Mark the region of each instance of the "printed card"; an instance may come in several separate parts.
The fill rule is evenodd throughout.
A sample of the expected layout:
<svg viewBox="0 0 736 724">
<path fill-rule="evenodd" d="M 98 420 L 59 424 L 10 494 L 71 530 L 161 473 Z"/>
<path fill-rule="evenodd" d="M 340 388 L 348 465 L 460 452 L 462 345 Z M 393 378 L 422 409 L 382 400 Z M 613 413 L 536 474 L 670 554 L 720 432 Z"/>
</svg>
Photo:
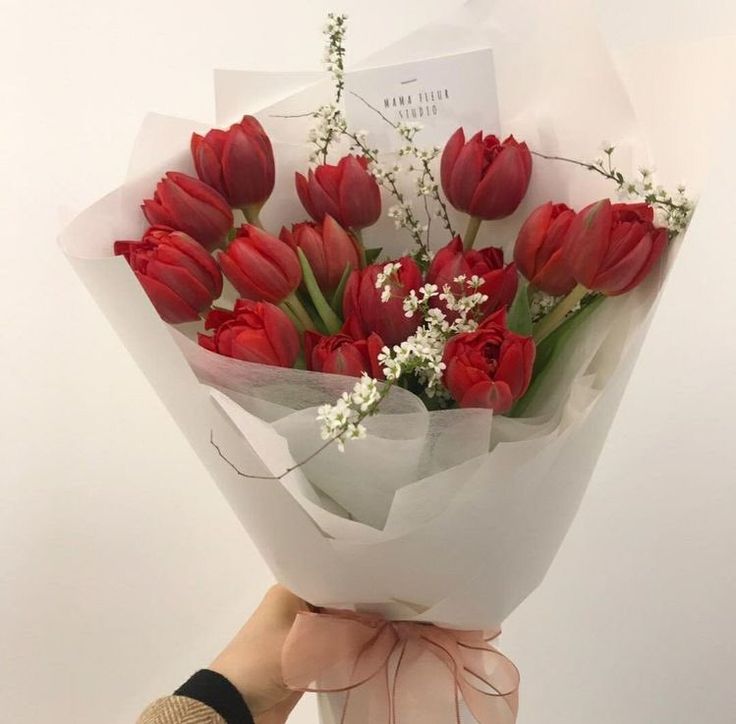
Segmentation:
<svg viewBox="0 0 736 724">
<path fill-rule="evenodd" d="M 441 146 L 458 127 L 492 132 L 500 127 L 493 56 L 490 47 L 481 50 L 409 63 L 345 73 L 345 99 L 348 122 L 353 129 L 368 131 L 370 146 L 395 151 L 404 144 L 387 122 L 395 124 L 402 122 L 422 124 L 423 128 L 416 141 L 420 147 Z"/>
</svg>

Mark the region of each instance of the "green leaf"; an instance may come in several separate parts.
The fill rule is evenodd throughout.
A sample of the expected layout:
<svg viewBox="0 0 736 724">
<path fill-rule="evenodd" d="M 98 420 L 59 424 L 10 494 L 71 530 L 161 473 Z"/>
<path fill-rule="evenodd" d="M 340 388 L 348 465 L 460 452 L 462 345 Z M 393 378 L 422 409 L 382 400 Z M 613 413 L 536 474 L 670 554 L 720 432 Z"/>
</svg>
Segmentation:
<svg viewBox="0 0 736 724">
<path fill-rule="evenodd" d="M 553 332 L 537 345 L 535 361 L 532 377 L 532 381 L 525 395 L 517 401 L 509 414 L 510 417 L 522 417 L 541 389 L 546 376 L 559 352 L 569 341 L 575 332 L 589 319 L 605 298 L 605 296 L 601 295 L 571 315 Z"/>
<path fill-rule="evenodd" d="M 347 263 L 339 283 L 330 301 L 330 305 L 336 314 L 341 317 L 343 316 L 342 307 L 344 293 L 348 278 L 350 277 L 352 270 L 351 264 Z"/>
<path fill-rule="evenodd" d="M 329 334 L 334 334 L 338 332 L 342 325 L 342 321 L 335 313 L 325 298 L 317 282 L 307 258 L 300 247 L 297 252 L 302 270 L 304 283 L 310 298 L 319 316 L 324 323 Z"/>
<path fill-rule="evenodd" d="M 527 336 L 531 336 L 533 327 L 530 306 L 529 284 L 526 280 L 520 279 L 517 293 L 507 315 L 507 325 L 510 330 L 520 335 Z"/>
<path fill-rule="evenodd" d="M 375 248 L 371 248 L 365 249 L 366 262 L 370 265 L 376 262 L 382 251 L 382 247 Z"/>
</svg>

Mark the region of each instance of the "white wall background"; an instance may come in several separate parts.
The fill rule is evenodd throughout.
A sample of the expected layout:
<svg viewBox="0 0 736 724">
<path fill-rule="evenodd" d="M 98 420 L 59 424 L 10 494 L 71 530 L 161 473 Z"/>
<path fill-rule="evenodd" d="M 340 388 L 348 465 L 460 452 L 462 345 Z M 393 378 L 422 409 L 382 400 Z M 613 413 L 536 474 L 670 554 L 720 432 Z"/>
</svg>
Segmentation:
<svg viewBox="0 0 736 724">
<path fill-rule="evenodd" d="M 209 660 L 253 608 L 271 578 L 261 559 L 154 394 L 54 244 L 58 226 L 122 180 L 136 129 L 147 110 L 207 120 L 212 116 L 211 69 L 217 67 L 287 68 L 312 66 L 319 56 L 319 28 L 326 10 L 344 8 L 352 15 L 351 49 L 357 56 L 374 45 L 376 33 L 388 42 L 414 21 L 447 6 L 440 0 L 318 2 L 222 0 L 199 4 L 177 0 L 77 0 L 73 2 L 0 0 L 0 197 L 2 329 L 2 441 L 0 512 L 0 719 L 17 724 L 131 722 L 149 699 L 168 691 Z M 542 588 L 517 611 L 505 628 L 504 645 L 523 672 L 522 724 L 725 724 L 736 720 L 736 643 L 731 615 L 736 608 L 736 449 L 731 411 L 736 403 L 733 272 L 736 256 L 730 221 L 734 186 L 720 198 L 724 220 L 702 235 L 703 248 L 685 247 L 580 514 Z M 685 50 L 664 55 L 661 69 L 646 68 L 659 83 L 681 88 L 682 113 L 690 119 L 725 108 L 728 91 L 703 71 L 700 62 L 734 63 L 728 33 L 736 32 L 736 13 L 726 1 L 599 0 L 603 26 L 629 72 L 638 46 L 675 38 Z M 299 724 L 316 721 L 311 700 L 292 719 Z M 714 138 L 688 139 L 694 149 L 713 147 Z"/>
</svg>

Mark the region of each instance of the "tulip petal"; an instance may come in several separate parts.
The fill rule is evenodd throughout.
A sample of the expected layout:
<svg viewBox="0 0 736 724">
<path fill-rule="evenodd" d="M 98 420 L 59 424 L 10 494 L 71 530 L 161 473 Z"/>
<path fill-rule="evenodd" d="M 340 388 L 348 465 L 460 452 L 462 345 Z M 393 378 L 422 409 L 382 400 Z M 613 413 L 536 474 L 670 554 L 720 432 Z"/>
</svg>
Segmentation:
<svg viewBox="0 0 736 724">
<path fill-rule="evenodd" d="M 460 151 L 454 164 L 446 192 L 448 199 L 455 208 L 461 211 L 470 212 L 471 201 L 481 179 L 483 166 L 483 146 L 478 134 L 469 140 Z"/>
<path fill-rule="evenodd" d="M 169 189 L 174 188 L 179 189 L 192 198 L 211 208 L 213 212 L 219 215 L 221 224 L 227 222 L 228 226 L 232 228 L 233 222 L 232 211 L 226 199 L 218 191 L 196 178 L 180 172 L 168 171 L 165 178 L 173 183 L 167 184 L 163 183 L 164 188 Z"/>
<path fill-rule="evenodd" d="M 298 333 L 292 322 L 284 312 L 273 304 L 263 303 L 260 307 L 264 327 L 269 338 L 272 347 L 277 356 L 280 366 L 287 367 L 293 367 L 299 354 L 301 346 Z"/>
<path fill-rule="evenodd" d="M 617 294 L 622 294 L 631 290 L 640 284 L 648 275 L 654 266 L 659 260 L 667 246 L 669 239 L 667 230 L 663 228 L 657 228 L 654 232 L 653 240 L 649 257 L 640 269 L 636 276 L 630 281 L 628 285 L 618 291 Z"/>
<path fill-rule="evenodd" d="M 143 213 L 149 223 L 153 225 L 157 225 L 172 226 L 172 215 L 165 209 L 161 203 L 154 199 L 145 199 L 141 205 Z"/>
<path fill-rule="evenodd" d="M 518 233 L 514 248 L 514 260 L 523 276 L 530 281 L 535 274 L 541 262 L 541 248 L 551 220 L 554 206 L 550 201 L 533 210 L 523 224 Z"/>
<path fill-rule="evenodd" d="M 502 148 L 489 167 L 482 179 L 477 185 L 468 206 L 470 214 L 482 219 L 491 220 L 503 218 L 513 213 L 522 201 L 530 182 L 530 166 L 526 164 L 524 151 L 520 146 L 510 145 Z"/>
<path fill-rule="evenodd" d="M 356 159 L 351 154 L 342 158 L 337 165 L 323 164 L 317 167 L 314 172 L 314 177 L 319 185 L 330 198 L 337 200 L 339 195 L 339 189 L 345 165 L 348 159 Z"/>
<path fill-rule="evenodd" d="M 237 359 L 254 363 L 275 366 L 282 366 L 278 355 L 272 346 L 269 338 L 263 329 L 256 329 L 245 327 L 235 327 L 230 343 L 230 355 Z"/>
<path fill-rule="evenodd" d="M 528 382 L 523 354 L 523 346 L 520 338 L 515 335 L 509 335 L 503 345 L 499 357 L 499 363 L 494 376 L 496 382 L 503 382 L 507 384 L 513 398 L 518 398 L 526 388 Z"/>
<path fill-rule="evenodd" d="M 299 198 L 302 205 L 307 212 L 315 221 L 319 221 L 319 215 L 317 210 L 312 203 L 312 202 L 309 190 L 309 184 L 306 178 L 299 172 L 295 172 L 295 187 Z"/>
<path fill-rule="evenodd" d="M 334 198 L 327 193 L 317 179 L 317 177 L 310 170 L 309 175 L 309 194 L 312 206 L 317 214 L 311 214 L 316 221 L 322 222 L 326 213 L 337 219 L 341 224 L 345 225 L 341 216 L 336 194 Z"/>
<path fill-rule="evenodd" d="M 192 273 L 196 274 L 210 290 L 214 299 L 218 298 L 222 291 L 222 274 L 212 255 L 193 239 L 182 232 L 175 232 L 168 235 L 167 242 L 185 254 L 188 261 L 181 260 Z"/>
<path fill-rule="evenodd" d="M 321 371 L 326 373 L 339 374 L 354 377 L 360 377 L 364 371 L 368 372 L 366 361 L 359 351 L 356 345 L 360 343 L 345 343 L 326 357 Z"/>
<path fill-rule="evenodd" d="M 268 153 L 270 146 L 266 149 L 260 139 L 252 139 L 240 126 L 235 126 L 230 132 L 224 146 L 222 160 L 223 178 L 231 205 L 239 207 L 263 205 L 272 193 L 275 179 L 273 155 Z"/>
<path fill-rule="evenodd" d="M 577 282 L 591 289 L 595 278 L 600 269 L 601 262 L 608 249 L 612 223 L 612 212 L 610 199 L 604 199 L 581 210 L 575 217 L 571 223 L 566 236 L 564 250 L 568 265 Z"/>
<path fill-rule="evenodd" d="M 453 206 L 455 205 L 451 195 L 451 182 L 453 170 L 459 154 L 465 143 L 465 136 L 462 128 L 458 128 L 452 135 L 445 145 L 441 159 L 441 167 L 440 169 L 441 183 L 445 195 Z"/>
<path fill-rule="evenodd" d="M 346 228 L 360 229 L 370 226 L 376 222 L 380 216 L 381 208 L 380 191 L 376 181 L 363 167 L 355 157 L 349 156 L 345 161 L 339 189 L 339 202 L 341 221 Z"/>
<path fill-rule="evenodd" d="M 199 319 L 199 311 L 191 306 L 180 296 L 165 284 L 137 272 L 136 276 L 162 319 L 170 324 L 177 324 L 192 321 Z"/>
<path fill-rule="evenodd" d="M 384 380 L 385 376 L 381 365 L 378 360 L 378 356 L 385 346 L 379 335 L 373 333 L 368 336 L 366 343 L 366 351 L 370 365 L 367 371 L 374 379 Z"/>
<path fill-rule="evenodd" d="M 639 276 L 642 269 L 647 265 L 653 250 L 652 236 L 647 233 L 631 251 L 628 255 L 612 266 L 601 271 L 595 278 L 590 288 L 611 295 L 621 294 L 624 289 L 630 288 L 631 283 Z"/>
<path fill-rule="evenodd" d="M 146 272 L 147 277 L 166 285 L 187 303 L 191 307 L 199 311 L 204 310 L 212 303 L 212 296 L 208 288 L 204 285 L 186 269 L 179 265 L 169 264 L 163 262 L 157 258 L 149 260 Z"/>
<path fill-rule="evenodd" d="M 202 333 L 198 333 L 197 335 L 199 347 L 200 346 L 212 352 L 218 352 L 215 344 L 214 336 L 206 335 Z"/>
<path fill-rule="evenodd" d="M 165 208 L 167 214 L 165 218 L 155 212 L 153 205 L 144 201 L 144 212 L 151 223 L 167 225 L 184 232 L 208 249 L 214 248 L 223 242 L 233 222 L 232 212 L 222 196 L 199 180 L 176 172 L 168 172 L 166 178 L 158 184 L 157 189 L 160 205 Z M 146 208 L 146 204 L 154 212 L 151 216 Z"/>
<path fill-rule="evenodd" d="M 480 291 L 489 297 L 483 306 L 483 312 L 487 315 L 501 308 L 507 308 L 512 304 L 518 290 L 518 276 L 515 264 L 511 263 L 504 268 L 491 271 L 483 275 L 483 284 Z"/>
<path fill-rule="evenodd" d="M 569 269 L 565 255 L 564 250 L 561 248 L 556 251 L 530 280 L 532 286 L 552 296 L 564 296 L 570 293 L 575 286 L 576 282 Z"/>
<path fill-rule="evenodd" d="M 509 411 L 513 404 L 513 397 L 509 388 L 505 382 L 491 381 L 483 381 L 469 388 L 465 393 L 459 403 L 460 407 L 465 408 L 484 408 L 493 410 L 495 414 L 503 414 Z"/>
<path fill-rule="evenodd" d="M 221 162 L 219 157 L 212 145 L 210 143 L 210 137 L 204 138 L 194 133 L 191 140 L 191 151 L 197 174 L 200 180 L 216 189 L 221 193 L 225 191 L 223 183 Z"/>
</svg>

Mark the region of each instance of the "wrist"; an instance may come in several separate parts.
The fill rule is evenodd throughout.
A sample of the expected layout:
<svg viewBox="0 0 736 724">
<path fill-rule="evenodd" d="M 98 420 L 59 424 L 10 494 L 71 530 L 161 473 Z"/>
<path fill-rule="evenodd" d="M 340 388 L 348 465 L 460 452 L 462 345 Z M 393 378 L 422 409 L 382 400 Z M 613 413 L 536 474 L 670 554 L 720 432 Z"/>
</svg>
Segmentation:
<svg viewBox="0 0 736 724">
<path fill-rule="evenodd" d="M 264 688 L 260 680 L 263 676 L 250 661 L 245 660 L 241 657 L 232 656 L 226 651 L 217 657 L 209 667 L 209 669 L 225 677 L 238 691 L 254 718 L 267 710 L 268 706 L 264 696 L 259 693 Z"/>
</svg>

